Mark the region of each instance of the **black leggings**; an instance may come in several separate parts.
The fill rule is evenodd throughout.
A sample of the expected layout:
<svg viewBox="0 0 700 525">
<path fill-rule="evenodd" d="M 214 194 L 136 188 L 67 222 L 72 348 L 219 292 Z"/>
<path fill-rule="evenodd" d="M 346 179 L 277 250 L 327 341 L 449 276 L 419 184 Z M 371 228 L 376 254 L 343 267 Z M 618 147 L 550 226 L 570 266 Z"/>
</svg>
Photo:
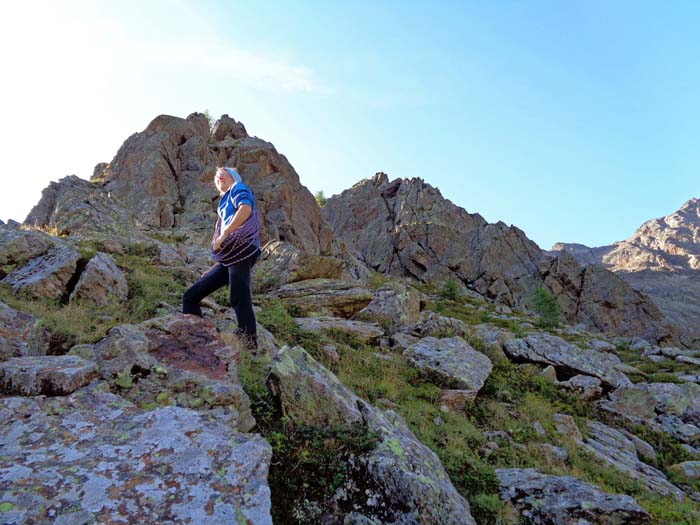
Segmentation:
<svg viewBox="0 0 700 525">
<path fill-rule="evenodd" d="M 220 263 L 205 274 L 186 290 L 182 298 L 182 314 L 192 314 L 202 317 L 202 313 L 199 304 L 201 300 L 226 284 L 230 284 L 230 305 L 234 308 L 238 324 L 239 330 L 248 335 L 256 335 L 256 321 L 252 305 L 251 270 L 262 251 L 258 250 L 251 256 L 242 261 L 226 267 Z"/>
</svg>

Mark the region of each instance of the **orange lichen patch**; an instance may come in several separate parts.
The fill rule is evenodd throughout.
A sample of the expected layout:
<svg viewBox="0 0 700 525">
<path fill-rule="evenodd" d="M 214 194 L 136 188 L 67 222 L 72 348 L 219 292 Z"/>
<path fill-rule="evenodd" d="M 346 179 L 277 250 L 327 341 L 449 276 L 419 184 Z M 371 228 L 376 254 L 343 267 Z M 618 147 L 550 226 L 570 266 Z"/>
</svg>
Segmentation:
<svg viewBox="0 0 700 525">
<path fill-rule="evenodd" d="M 168 325 L 166 330 L 155 328 L 150 329 L 146 334 L 149 341 L 149 352 L 161 362 L 183 370 L 197 373 L 214 380 L 227 380 L 227 365 L 217 354 L 227 349 L 225 344 L 216 333 L 213 323 L 198 319 L 191 319 L 187 316 Z"/>
</svg>

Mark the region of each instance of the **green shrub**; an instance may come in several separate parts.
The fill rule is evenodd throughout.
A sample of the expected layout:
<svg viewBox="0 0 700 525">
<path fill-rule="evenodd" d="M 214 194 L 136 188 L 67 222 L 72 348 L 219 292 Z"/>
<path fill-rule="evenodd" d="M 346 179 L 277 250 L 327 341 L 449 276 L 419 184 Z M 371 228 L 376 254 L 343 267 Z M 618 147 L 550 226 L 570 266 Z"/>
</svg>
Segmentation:
<svg viewBox="0 0 700 525">
<path fill-rule="evenodd" d="M 539 286 L 533 291 L 532 300 L 534 308 L 539 317 L 538 324 L 544 328 L 548 328 L 557 327 L 560 323 L 561 307 L 556 299 L 549 289 L 543 286 Z"/>
<path fill-rule="evenodd" d="M 460 294 L 460 290 L 456 282 L 453 278 L 448 278 L 443 282 L 441 287 L 439 291 L 439 296 L 444 299 L 449 300 L 455 301 L 459 300 Z"/>
</svg>

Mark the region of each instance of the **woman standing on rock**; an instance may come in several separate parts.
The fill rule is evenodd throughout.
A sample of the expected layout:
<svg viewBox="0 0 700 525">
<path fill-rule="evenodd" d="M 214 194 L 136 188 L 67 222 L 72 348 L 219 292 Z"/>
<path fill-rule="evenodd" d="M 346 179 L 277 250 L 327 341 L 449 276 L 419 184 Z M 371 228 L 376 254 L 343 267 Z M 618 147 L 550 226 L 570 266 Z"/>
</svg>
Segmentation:
<svg viewBox="0 0 700 525">
<path fill-rule="evenodd" d="M 201 300 L 226 284 L 230 285 L 230 304 L 234 308 L 238 324 L 238 334 L 244 337 L 252 348 L 257 348 L 256 322 L 252 304 L 251 277 L 251 269 L 260 254 L 259 227 L 257 209 L 253 193 L 249 187 L 243 183 L 239 174 L 233 167 L 218 167 L 213 181 L 221 196 L 218 206 L 218 215 L 211 247 L 212 258 L 218 262 L 190 287 L 184 294 L 182 300 L 182 313 L 203 316 L 199 304 Z"/>
</svg>

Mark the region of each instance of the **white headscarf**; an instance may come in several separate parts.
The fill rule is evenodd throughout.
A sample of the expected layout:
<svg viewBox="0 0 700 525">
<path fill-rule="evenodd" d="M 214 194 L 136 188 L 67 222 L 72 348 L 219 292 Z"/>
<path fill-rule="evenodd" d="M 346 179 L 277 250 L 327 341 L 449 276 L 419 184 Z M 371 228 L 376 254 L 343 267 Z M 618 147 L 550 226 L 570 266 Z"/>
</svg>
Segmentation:
<svg viewBox="0 0 700 525">
<path fill-rule="evenodd" d="M 238 183 L 238 182 L 242 182 L 240 175 L 235 168 L 227 167 L 223 168 L 230 174 L 234 182 L 234 185 Z"/>
</svg>

